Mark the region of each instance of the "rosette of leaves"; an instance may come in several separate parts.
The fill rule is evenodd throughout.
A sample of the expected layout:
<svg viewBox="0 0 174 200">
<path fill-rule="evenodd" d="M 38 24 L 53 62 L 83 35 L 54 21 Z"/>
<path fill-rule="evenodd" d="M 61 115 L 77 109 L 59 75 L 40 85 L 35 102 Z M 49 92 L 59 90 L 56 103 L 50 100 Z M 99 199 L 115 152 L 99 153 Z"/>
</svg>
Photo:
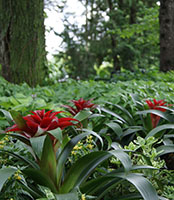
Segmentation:
<svg viewBox="0 0 174 200">
<path fill-rule="evenodd" d="M 30 194 L 30 199 L 50 199 L 48 196 L 48 192 L 43 192 L 39 186 L 47 188 L 53 196 L 51 198 L 59 200 L 79 200 L 78 192 L 79 190 L 84 194 L 92 196 L 95 196 L 95 199 L 101 199 L 110 189 L 123 182 L 127 181 L 134 185 L 139 194 L 132 194 L 128 197 L 123 198 L 131 199 L 137 196 L 146 200 L 157 200 L 159 199 L 155 190 L 149 181 L 141 174 L 133 173 L 132 171 L 140 168 L 151 169 L 151 167 L 145 166 L 132 166 L 131 160 L 126 152 L 125 152 L 116 145 L 112 145 L 113 148 L 109 150 L 99 150 L 93 151 L 81 157 L 67 169 L 66 164 L 71 152 L 76 144 L 81 140 L 87 136 L 92 135 L 98 138 L 101 142 L 101 146 L 103 145 L 103 141 L 100 136 L 93 131 L 86 129 L 82 130 L 82 133 L 72 138 L 67 135 L 65 136 L 60 128 L 49 131 L 47 134 L 29 138 L 17 133 L 10 133 L 9 135 L 24 143 L 30 149 L 33 159 L 28 159 L 14 152 L 9 150 L 0 149 L 0 153 L 2 154 L 6 153 L 18 159 L 22 160 L 24 164 L 20 170 L 24 177 L 19 182 L 21 183 L 21 187 Z M 100 174 L 96 177 L 92 176 L 94 170 L 111 157 L 119 159 L 123 167 L 116 169 L 110 169 L 108 164 L 106 167 L 105 173 Z M 10 176 L 11 176 L 19 169 L 13 166 L 5 167 L 0 169 L 0 191 Z M 23 123 L 22 116 L 11 113 L 4 112 L 10 122 L 15 121 L 17 116 L 18 123 Z M 59 148 L 55 152 L 50 135 L 56 138 L 60 144 Z M 0 139 L 4 138 L 8 133 L 3 132 L 0 136 Z M 16 117 L 11 119 L 11 115 Z"/>
</svg>

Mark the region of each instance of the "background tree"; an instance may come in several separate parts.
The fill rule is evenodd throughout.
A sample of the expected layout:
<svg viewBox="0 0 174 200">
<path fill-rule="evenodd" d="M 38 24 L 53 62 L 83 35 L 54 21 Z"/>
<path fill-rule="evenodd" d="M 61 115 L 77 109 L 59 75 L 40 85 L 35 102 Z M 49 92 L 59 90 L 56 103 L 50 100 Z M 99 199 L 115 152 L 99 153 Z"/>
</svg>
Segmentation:
<svg viewBox="0 0 174 200">
<path fill-rule="evenodd" d="M 140 69 L 146 70 L 152 66 L 158 66 L 159 62 L 159 22 L 158 18 L 159 14 L 159 6 L 155 3 L 158 1 L 147 0 L 149 1 L 127 0 L 124 1 L 120 0 L 79 0 L 84 7 L 84 11 L 83 16 L 85 16 L 84 22 L 81 26 L 77 23 L 72 23 L 68 18 L 76 15 L 73 13 L 66 13 L 66 1 L 62 10 L 64 14 L 64 19 L 63 21 L 65 29 L 59 36 L 63 38 L 64 50 L 57 57 L 63 57 L 66 64 L 66 68 L 71 77 L 75 77 L 79 76 L 82 78 L 88 78 L 95 75 L 94 69 L 99 69 L 102 64 L 106 62 L 109 63 L 109 70 L 110 74 L 115 74 L 122 69 L 127 69 L 133 71 Z"/>
<path fill-rule="evenodd" d="M 160 13 L 159 17 L 160 21 L 160 70 L 165 72 L 170 70 L 174 70 L 174 56 L 173 58 L 174 52 L 174 0 L 161 0 L 160 3 Z"/>
<path fill-rule="evenodd" d="M 18 0 L 0 0 L 0 60 L 2 76 L 7 80 L 11 82 L 16 83 L 27 82 L 28 84 L 33 86 L 41 83 L 44 78 L 45 74 L 45 60 L 46 56 L 45 47 L 45 41 L 44 14 L 43 12 L 44 4 L 43 0 L 32 0 L 28 1 Z"/>
</svg>

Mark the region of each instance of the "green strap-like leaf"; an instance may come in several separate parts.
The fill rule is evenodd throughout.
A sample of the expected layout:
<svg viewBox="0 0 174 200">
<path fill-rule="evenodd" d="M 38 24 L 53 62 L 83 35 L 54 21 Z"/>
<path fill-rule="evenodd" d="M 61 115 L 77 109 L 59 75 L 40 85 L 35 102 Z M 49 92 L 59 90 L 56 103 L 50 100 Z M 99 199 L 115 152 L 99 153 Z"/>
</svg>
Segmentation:
<svg viewBox="0 0 174 200">
<path fill-rule="evenodd" d="M 147 114 L 154 114 L 161 117 L 162 118 L 170 122 L 171 122 L 171 117 L 165 112 L 159 111 L 161 110 L 149 109 L 151 110 L 137 111 L 136 114 L 144 115 Z"/>
<path fill-rule="evenodd" d="M 168 129 L 174 129 L 174 124 L 164 124 L 166 125 L 157 126 L 157 127 L 153 129 L 147 134 L 146 139 L 151 136 L 154 136 L 155 137 L 157 133 L 159 133 L 161 131 Z M 162 132 L 161 134 L 163 134 Z"/>
<path fill-rule="evenodd" d="M 56 200 L 79 200 L 78 194 L 75 190 L 75 192 L 73 192 L 65 194 L 57 194 L 59 195 L 56 194 L 55 196 Z"/>
<path fill-rule="evenodd" d="M 110 136 L 105 134 L 100 135 L 106 139 L 108 143 L 108 147 L 107 150 L 109 150 L 111 148 L 112 140 Z"/>
<path fill-rule="evenodd" d="M 64 166 L 74 146 L 81 140 L 90 134 L 91 133 L 84 133 L 79 135 L 78 135 L 70 140 L 66 145 L 62 151 L 57 159 L 57 185 L 60 185 L 61 176 L 63 172 Z"/>
<path fill-rule="evenodd" d="M 138 128 L 134 127 L 136 128 L 132 128 L 131 125 L 128 129 L 123 132 L 122 137 L 124 137 L 128 135 L 133 134 L 139 131 L 144 131 L 143 127 L 139 126 L 136 127 Z"/>
<path fill-rule="evenodd" d="M 44 144 L 46 137 L 46 135 L 42 135 L 44 136 L 34 137 L 30 138 L 30 142 L 32 146 L 32 148 L 34 152 L 40 160 L 41 160 L 43 149 Z"/>
<path fill-rule="evenodd" d="M 39 169 L 35 169 L 30 168 L 23 170 L 23 173 L 29 177 L 37 183 L 37 184 L 48 187 L 53 193 L 58 193 L 58 191 L 54 183 L 51 179 L 50 176 L 43 172 Z"/>
<path fill-rule="evenodd" d="M 134 200 L 138 199 L 138 200 L 142 199 L 142 196 L 138 193 L 132 193 L 130 194 L 121 196 L 120 198 L 119 196 L 117 200 Z"/>
<path fill-rule="evenodd" d="M 123 122 L 126 123 L 128 123 L 124 120 L 126 119 L 124 119 L 119 115 L 103 107 L 102 106 L 101 110 L 117 118 Z"/>
<path fill-rule="evenodd" d="M 60 143 L 62 143 L 62 138 L 63 140 L 62 134 L 62 130 L 60 128 L 56 128 L 58 129 L 55 129 L 47 132 L 49 133 L 53 136 L 58 140 L 59 140 Z"/>
<path fill-rule="evenodd" d="M 10 113 L 13 119 L 19 128 L 22 129 L 26 126 L 26 122 L 23 118 L 21 114 L 19 112 L 12 110 L 14 111 L 10 111 Z"/>
<path fill-rule="evenodd" d="M 174 112 L 174 109 L 171 108 L 166 106 L 158 106 L 158 108 L 162 108 L 169 111 Z"/>
<path fill-rule="evenodd" d="M 102 148 L 103 146 L 103 141 L 101 137 L 99 136 L 101 135 L 99 135 L 95 132 L 91 130 L 87 129 L 82 129 L 83 132 L 93 135 L 99 139 L 101 143 Z"/>
<path fill-rule="evenodd" d="M 122 178 L 128 181 L 133 184 L 140 193 L 144 199 L 145 200 L 159 200 L 159 199 L 155 190 L 150 182 L 145 178 L 142 175 L 133 173 L 128 174 L 122 173 L 115 173 L 114 176 L 117 177 Z"/>
<path fill-rule="evenodd" d="M 120 110 L 124 113 L 125 113 L 129 120 L 127 122 L 131 124 L 135 123 L 134 122 L 133 117 L 128 110 L 121 106 L 117 104 L 114 104 L 110 102 L 106 102 L 106 103 L 114 106 Z"/>
<path fill-rule="evenodd" d="M 148 169 L 146 170 L 150 169 L 152 170 L 156 170 L 159 169 L 148 165 L 144 165 L 140 166 L 141 165 L 137 166 L 136 165 L 132 167 L 132 170 Z"/>
<path fill-rule="evenodd" d="M 80 185 L 99 164 L 110 157 L 111 157 L 111 154 L 109 152 L 101 151 L 96 151 L 98 152 L 93 152 L 88 154 L 77 160 L 75 164 L 71 167 L 68 173 L 65 178 L 64 182 L 61 188 L 60 189 L 60 193 L 67 193 L 69 192 L 76 187 L 80 186 Z"/>
<path fill-rule="evenodd" d="M 118 123 L 110 122 L 111 123 L 107 123 L 106 125 L 111 128 L 114 132 L 119 138 L 119 140 L 122 136 L 122 133 L 123 135 L 122 129 Z"/>
<path fill-rule="evenodd" d="M 7 154 L 12 156 L 20 160 L 21 160 L 28 165 L 33 168 L 38 169 L 39 167 L 36 163 L 31 160 L 29 160 L 24 157 L 13 152 L 11 152 L 6 150 L 0 149 L 0 154 L 4 154 L 7 153 Z"/>
<path fill-rule="evenodd" d="M 65 178 L 65 180 L 60 190 L 62 194 L 70 191 L 76 187 L 81 185 L 81 184 L 89 175 L 97 166 L 105 160 L 112 156 L 114 156 L 118 158 L 120 160 L 127 171 L 132 167 L 130 158 L 129 157 L 126 153 L 121 150 L 115 150 L 111 151 L 103 151 L 93 152 L 89 154 L 86 155 L 78 160 L 77 161 L 70 169 L 68 173 Z"/>
<path fill-rule="evenodd" d="M 24 136 L 20 134 L 14 133 L 9 133 L 11 134 L 7 133 L 1 133 L 0 136 L 0 140 L 4 137 L 6 136 L 11 137 L 13 137 L 19 140 L 27 145 L 31 146 L 30 141 L 29 139 Z"/>
<path fill-rule="evenodd" d="M 83 193 L 91 194 L 91 195 L 95 194 L 98 196 L 97 200 L 102 198 L 104 194 L 108 193 L 107 192 L 118 184 L 122 184 L 120 183 L 124 180 L 127 180 L 133 184 L 134 184 L 136 188 L 138 184 L 139 185 L 137 189 L 138 189 L 141 194 L 143 193 L 143 197 L 146 197 L 146 200 L 147 200 L 147 195 L 151 195 L 151 191 L 153 193 L 152 198 L 155 197 L 156 197 L 156 193 L 149 181 L 143 177 L 141 176 L 143 175 L 132 173 L 134 174 L 128 173 L 123 173 L 123 169 L 121 168 L 119 168 L 105 175 L 88 181 L 82 184 L 80 188 Z M 147 169 L 157 169 L 150 166 L 134 166 L 133 165 L 132 170 Z M 148 199 L 151 200 L 151 198 Z M 135 181 L 134 179 L 135 176 Z M 142 185 L 145 184 L 144 186 Z M 147 188 L 147 192 L 146 190 Z M 141 189 L 141 193 L 140 191 Z"/>
<path fill-rule="evenodd" d="M 138 94 L 135 94 L 131 93 L 130 95 L 134 103 L 137 107 L 142 108 L 143 106 L 143 104 L 142 104 L 140 99 L 139 98 Z"/>
<path fill-rule="evenodd" d="M 23 189 L 29 193 L 31 195 L 33 195 L 31 196 L 35 198 L 34 199 L 41 197 L 42 197 L 45 195 L 36 187 L 35 186 L 31 188 L 27 182 L 23 179 L 20 180 L 18 180 L 18 181 Z"/>
<path fill-rule="evenodd" d="M 5 168 L 0 169 L 0 192 L 4 184 L 7 180 L 7 179 L 13 175 L 17 170 L 16 168 L 9 167 Z"/>
<path fill-rule="evenodd" d="M 44 144 L 42 150 L 42 154 L 41 152 L 42 156 L 41 158 L 40 165 L 41 171 L 50 177 L 50 178 L 55 184 L 56 185 L 56 156 L 54 151 L 52 142 L 49 135 L 48 134 L 44 140 Z"/>
<path fill-rule="evenodd" d="M 7 110 L 0 109 L 1 112 L 3 113 L 7 120 L 10 125 L 12 126 L 14 123 L 11 115 L 10 112 L 6 111 Z"/>
<path fill-rule="evenodd" d="M 117 150 L 113 150 L 109 152 L 114 155 L 114 156 L 120 160 L 124 167 L 126 171 L 127 171 L 131 170 L 132 166 L 132 163 L 130 158 L 127 153 L 126 154 L 123 150 L 119 149 Z"/>
<path fill-rule="evenodd" d="M 94 194 L 98 195 L 96 194 L 101 193 L 97 191 L 101 190 L 99 189 L 103 190 L 103 186 L 104 187 L 110 182 L 113 180 L 114 180 L 115 183 L 116 182 L 120 181 L 120 178 L 115 178 L 113 179 L 113 177 L 110 177 L 105 175 L 105 176 L 98 177 L 94 179 L 88 181 L 84 183 L 80 186 L 80 190 L 84 193 L 93 195 Z M 112 183 L 113 185 L 113 181 Z"/>
<path fill-rule="evenodd" d="M 76 119 L 80 121 L 84 121 L 83 120 L 88 118 L 92 113 L 91 111 L 87 110 L 83 110 L 79 112 L 73 117 Z"/>
<path fill-rule="evenodd" d="M 174 152 L 174 144 L 170 144 L 172 145 L 164 145 L 157 147 L 156 151 L 157 149 L 157 152 L 159 152 L 158 156 L 161 156 L 165 154 L 172 153 Z"/>
</svg>

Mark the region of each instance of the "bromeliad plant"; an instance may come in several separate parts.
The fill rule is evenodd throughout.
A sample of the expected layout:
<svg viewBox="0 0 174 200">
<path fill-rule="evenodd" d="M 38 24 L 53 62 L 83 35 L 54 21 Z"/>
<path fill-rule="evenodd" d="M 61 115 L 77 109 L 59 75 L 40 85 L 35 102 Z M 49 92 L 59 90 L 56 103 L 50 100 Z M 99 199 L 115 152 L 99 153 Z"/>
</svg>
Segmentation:
<svg viewBox="0 0 174 200">
<path fill-rule="evenodd" d="M 67 105 L 62 105 L 62 107 L 64 107 L 74 118 L 78 119 L 80 118 L 81 120 L 82 125 L 83 123 L 83 128 L 88 128 L 89 122 L 89 118 L 91 118 L 93 114 L 94 109 L 97 108 L 97 105 L 92 103 L 92 99 L 88 100 L 83 100 L 85 99 L 81 98 L 78 100 L 71 100 L 69 101 L 73 103 L 75 107 L 74 107 Z M 99 116 L 101 116 L 100 114 Z"/>
<path fill-rule="evenodd" d="M 61 112 L 57 112 L 40 110 L 31 113 L 34 114 L 23 117 L 18 113 L 13 111 L 9 113 L 7 111 L 1 110 L 6 116 L 10 123 L 14 122 L 16 123 L 6 130 L 8 131 L 0 134 L 0 139 L 3 139 L 7 135 L 19 140 L 27 146 L 33 157 L 32 160 L 18 154 L 12 151 L 1 149 L 0 150 L 1 155 L 5 153 L 23 161 L 24 165 L 20 168 L 21 172 L 27 179 L 18 180 L 22 185 L 22 186 L 30 195 L 31 199 L 46 199 L 47 195 L 37 187 L 32 187 L 41 185 L 49 189 L 53 196 L 53 199 L 66 200 L 79 200 L 78 191 L 80 190 L 83 194 L 95 196 L 95 199 L 101 199 L 109 189 L 125 180 L 126 180 L 133 184 L 141 194 L 138 198 L 142 197 L 146 200 L 158 200 L 158 196 L 149 181 L 144 178 L 142 174 L 131 173 L 131 170 L 135 170 L 140 168 L 151 169 L 151 167 L 145 166 L 135 166 L 133 167 L 130 159 L 127 153 L 126 153 L 115 144 L 111 145 L 112 149 L 105 151 L 101 149 L 89 153 L 81 157 L 67 169 L 66 165 L 72 150 L 79 141 L 92 134 L 100 140 L 101 144 L 103 144 L 101 137 L 94 132 L 86 129 L 81 130 L 82 133 L 72 138 L 63 134 L 64 127 L 75 126 L 80 122 L 76 119 L 70 118 L 58 118 L 57 115 Z M 110 169 L 107 167 L 103 172 L 105 173 L 97 172 L 97 176 L 93 177 L 92 173 L 96 167 L 100 165 L 111 157 L 114 157 L 120 160 L 124 168 L 116 169 Z M 8 177 L 15 173 L 18 169 L 17 167 L 3 167 L 0 171 L 0 191 L 8 178 Z M 33 181 L 31 186 L 28 182 L 28 178 Z"/>
<path fill-rule="evenodd" d="M 132 94 L 131 95 L 130 103 L 129 103 L 126 108 L 117 104 L 116 104 L 109 102 L 105 102 L 105 107 L 100 107 L 101 111 L 107 114 L 110 120 L 106 121 L 105 122 L 106 128 L 101 132 L 107 132 L 109 128 L 109 130 L 112 134 L 112 138 L 114 138 L 120 143 L 123 145 L 127 145 L 134 139 L 138 136 L 144 137 L 144 138 L 148 136 L 153 136 L 154 129 L 157 130 L 160 125 L 167 123 L 173 123 L 173 114 L 172 114 L 174 110 L 171 108 L 172 104 L 168 104 L 163 100 L 158 100 L 154 99 L 153 102 L 149 100 L 147 100 L 143 102 L 138 98 L 138 95 Z M 112 108 L 112 110 L 107 108 L 110 107 Z"/>
<path fill-rule="evenodd" d="M 65 107 L 68 111 L 68 112 L 72 114 L 72 116 L 74 116 L 80 112 L 81 111 L 85 109 L 89 109 L 92 110 L 96 108 L 98 106 L 96 105 L 92 103 L 91 104 L 92 99 L 88 100 L 83 100 L 85 99 L 81 98 L 78 100 L 70 100 L 70 102 L 72 102 L 74 104 L 75 108 L 72 107 L 68 105 L 62 105 L 62 107 Z"/>
<path fill-rule="evenodd" d="M 5 131 L 10 132 L 17 132 L 26 137 L 27 138 L 34 138 L 40 136 L 46 135 L 48 134 L 53 144 L 55 152 L 59 146 L 58 142 L 60 141 L 56 138 L 59 138 L 59 134 L 57 134 L 57 137 L 49 131 L 59 128 L 62 130 L 67 127 L 69 126 L 76 125 L 71 121 L 75 121 L 78 122 L 78 120 L 71 118 L 67 118 L 63 117 L 59 118 L 55 115 L 57 115 L 63 112 L 62 111 L 58 112 L 51 112 L 54 110 L 51 110 L 47 112 L 44 111 L 46 110 L 38 110 L 34 112 L 33 113 L 32 111 L 33 115 L 29 115 L 22 117 L 19 114 L 15 112 L 12 113 L 13 118 L 16 123 L 11 127 L 10 127 Z"/>
</svg>

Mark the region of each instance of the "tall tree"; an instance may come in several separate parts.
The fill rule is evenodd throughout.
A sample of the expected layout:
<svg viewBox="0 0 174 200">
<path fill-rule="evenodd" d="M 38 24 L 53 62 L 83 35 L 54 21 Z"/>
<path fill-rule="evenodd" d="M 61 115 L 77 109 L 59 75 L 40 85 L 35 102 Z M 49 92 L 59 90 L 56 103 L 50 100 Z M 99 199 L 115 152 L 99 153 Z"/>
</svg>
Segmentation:
<svg viewBox="0 0 174 200">
<path fill-rule="evenodd" d="M 83 4 L 85 17 L 84 24 L 72 23 L 69 19 L 70 13 L 64 16 L 64 31 L 59 35 L 63 38 L 64 50 L 62 53 L 65 59 L 67 70 L 71 77 L 79 76 L 82 78 L 86 78 L 95 73 L 94 68 L 96 71 L 105 65 L 108 71 L 107 75 L 108 77 L 109 73 L 114 74 L 121 69 L 125 68 L 131 70 L 142 68 L 140 69 L 148 68 L 152 66 L 158 66 L 159 54 L 159 39 L 158 35 L 159 31 L 159 7 L 156 3 L 156 0 L 111 0 L 78 0 Z"/>
<path fill-rule="evenodd" d="M 28 1 L 18 0 L 0 0 L 0 56 L 1 72 L 3 77 L 7 80 L 11 82 L 16 83 L 26 82 L 30 85 L 33 86 L 41 83 L 45 75 L 45 60 L 46 56 L 45 47 L 45 39 L 44 16 L 43 10 L 44 6 L 44 0 L 32 0 Z"/>
<path fill-rule="evenodd" d="M 165 72 L 170 70 L 174 70 L 174 29 L 174 0 L 161 0 L 160 3 L 160 13 L 159 17 L 160 21 L 160 70 Z"/>
<path fill-rule="evenodd" d="M 112 74 L 113 73 L 117 71 L 120 71 L 121 68 L 119 64 L 118 54 L 116 49 L 117 47 L 116 35 L 112 34 L 111 35 L 111 44 L 112 50 L 113 66 L 113 70 Z M 113 4 L 112 0 L 107 0 L 109 9 L 109 15 L 111 23 L 110 22 L 111 26 L 110 28 L 113 29 L 115 28 L 114 25 L 116 26 L 115 14 L 116 12 L 115 13 L 116 6 L 114 6 L 114 2 Z M 118 6 L 122 5 L 122 1 L 119 1 L 118 5 L 120 5 Z"/>
</svg>

